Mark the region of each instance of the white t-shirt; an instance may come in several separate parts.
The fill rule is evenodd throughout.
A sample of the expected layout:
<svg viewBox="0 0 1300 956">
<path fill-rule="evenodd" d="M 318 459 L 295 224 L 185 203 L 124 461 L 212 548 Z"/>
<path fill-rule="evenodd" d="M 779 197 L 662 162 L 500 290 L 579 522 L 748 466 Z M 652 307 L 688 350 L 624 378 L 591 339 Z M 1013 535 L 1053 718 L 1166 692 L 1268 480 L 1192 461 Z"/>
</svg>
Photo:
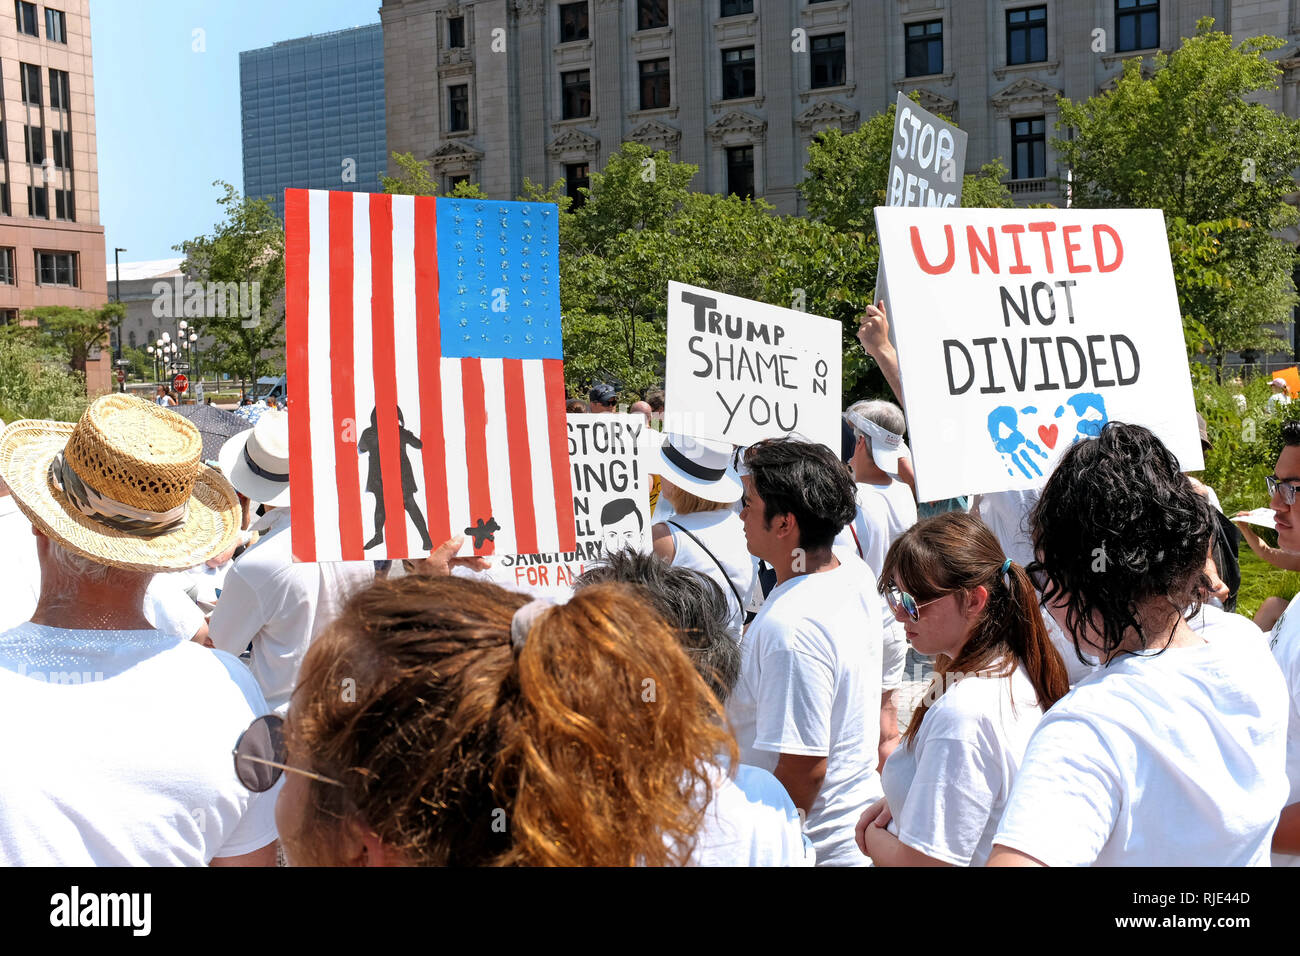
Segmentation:
<svg viewBox="0 0 1300 956">
<path fill-rule="evenodd" d="M 159 631 L 188 640 L 192 639 L 205 623 L 206 617 L 194 601 L 185 591 L 180 580 L 171 574 L 162 573 L 153 575 L 145 592 L 144 617 Z"/>
<path fill-rule="evenodd" d="M 353 591 L 370 583 L 374 577 L 373 562 L 299 563 L 292 561 L 289 508 L 275 508 L 253 525 L 263 536 L 236 560 L 226 576 L 225 585 L 209 622 L 209 635 L 215 647 L 238 656 L 252 641 L 253 649 L 249 666 L 274 712 L 285 715 L 301 662 L 315 636 L 327 626 Z"/>
<path fill-rule="evenodd" d="M 231 754 L 238 737 L 254 718 L 268 712 L 262 694 L 246 668 L 234 657 L 155 631 L 70 631 L 27 623 L 0 634 L 0 727 L 0 765 L 11 769 L 0 776 L 0 866 L 128 866 L 203 865 L 218 857 L 240 856 L 266 846 L 276 838 L 274 808 L 279 788 L 253 795 L 237 779 Z"/>
<path fill-rule="evenodd" d="M 1300 803 L 1300 609 L 1300 595 L 1296 596 L 1276 623 L 1269 637 L 1270 649 L 1283 674 L 1289 693 L 1289 702 L 1286 741 L 1286 768 L 1290 789 L 1286 805 Z M 1273 866 L 1300 866 L 1300 855 L 1273 853 L 1272 860 Z"/>
<path fill-rule="evenodd" d="M 715 581 L 724 593 L 731 613 L 728 630 L 739 641 L 743 628 L 745 607 L 757 585 L 757 560 L 748 551 L 743 524 L 737 514 L 730 508 L 674 515 L 666 526 L 673 540 L 675 551 L 672 565 L 693 570 Z M 682 528 L 694 535 L 713 554 L 711 558 Z"/>
<path fill-rule="evenodd" d="M 853 521 L 842 530 L 836 539 L 836 544 L 853 548 L 879 579 L 886 555 L 892 543 L 917 521 L 917 507 L 910 488 L 901 480 L 894 480 L 886 486 L 863 483 L 857 483 L 857 509 Z"/>
<path fill-rule="evenodd" d="M 970 677 L 956 681 L 928 708 L 912 746 L 902 742 L 886 762 L 881 781 L 893 820 L 888 827 L 904 844 L 931 857 L 956 865 L 983 866 L 992 850 L 994 836 L 1016 774 L 1033 731 L 1043 715 L 1033 687 L 1020 667 L 1007 677 Z"/>
<path fill-rule="evenodd" d="M 1124 655 L 1082 682 L 1045 714 L 1030 742 L 994 841 L 1025 853 L 1049 865 L 1212 866 L 1267 865 L 1272 835 L 1289 790 L 1285 772 L 1286 689 L 1281 674 L 1262 641 L 1211 641 L 1198 646 L 1169 649 L 1154 655 Z"/>
<path fill-rule="evenodd" d="M 1029 515 L 1041 496 L 1041 488 L 1037 489 L 1015 490 L 981 494 L 975 499 L 979 517 L 991 529 L 998 540 L 1006 556 L 1023 567 L 1035 559 L 1029 522 Z"/>
<path fill-rule="evenodd" d="M 818 865 L 867 865 L 868 861 L 856 847 L 854 829 L 862 810 L 881 795 L 877 763 L 882 645 L 875 579 L 867 565 L 845 554 L 833 570 L 800 575 L 775 586 L 742 641 L 741 675 L 727 707 L 743 763 L 774 771 L 781 753 L 828 757 L 824 781 L 807 817 L 805 829 L 816 851 Z"/>
<path fill-rule="evenodd" d="M 697 835 L 690 865 L 708 867 L 782 867 L 813 866 L 815 857 L 811 842 L 802 833 L 802 825 L 796 808 L 782 784 L 768 772 L 756 767 L 740 764 L 733 780 L 720 768 L 713 781 L 713 797 Z"/>
</svg>

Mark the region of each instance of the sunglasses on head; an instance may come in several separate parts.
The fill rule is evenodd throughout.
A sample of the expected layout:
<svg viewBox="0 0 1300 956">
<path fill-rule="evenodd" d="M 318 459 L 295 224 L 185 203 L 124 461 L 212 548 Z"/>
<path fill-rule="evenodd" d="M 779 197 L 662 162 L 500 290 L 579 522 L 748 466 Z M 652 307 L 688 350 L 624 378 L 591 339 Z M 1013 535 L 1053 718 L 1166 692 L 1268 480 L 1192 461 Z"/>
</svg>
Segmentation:
<svg viewBox="0 0 1300 956">
<path fill-rule="evenodd" d="M 273 787 L 284 771 L 300 774 L 329 785 L 344 786 L 338 781 L 304 770 L 286 765 L 287 750 L 283 734 L 283 718 L 275 714 L 269 714 L 255 719 L 239 737 L 233 751 L 234 761 L 237 777 L 244 786 L 254 793 L 265 792 Z"/>
<path fill-rule="evenodd" d="M 912 595 L 900 589 L 895 585 L 891 584 L 885 589 L 884 594 L 891 611 L 897 613 L 900 609 L 905 612 L 912 622 L 919 622 L 919 609 L 944 599 L 942 597 L 918 604 Z"/>
</svg>

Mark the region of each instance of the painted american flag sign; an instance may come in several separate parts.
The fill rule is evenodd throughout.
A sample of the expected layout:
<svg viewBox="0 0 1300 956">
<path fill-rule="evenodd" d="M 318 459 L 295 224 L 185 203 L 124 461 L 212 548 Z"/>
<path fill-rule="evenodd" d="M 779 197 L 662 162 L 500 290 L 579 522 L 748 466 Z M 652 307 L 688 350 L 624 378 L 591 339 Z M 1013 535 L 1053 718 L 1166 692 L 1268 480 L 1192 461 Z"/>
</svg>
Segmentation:
<svg viewBox="0 0 1300 956">
<path fill-rule="evenodd" d="M 527 553 L 574 550 L 575 530 L 565 417 L 558 273 L 558 212 L 555 205 L 290 189 L 286 196 L 286 330 L 293 555 L 299 562 L 421 557 L 454 535 L 466 535 L 465 553 Z"/>
</svg>

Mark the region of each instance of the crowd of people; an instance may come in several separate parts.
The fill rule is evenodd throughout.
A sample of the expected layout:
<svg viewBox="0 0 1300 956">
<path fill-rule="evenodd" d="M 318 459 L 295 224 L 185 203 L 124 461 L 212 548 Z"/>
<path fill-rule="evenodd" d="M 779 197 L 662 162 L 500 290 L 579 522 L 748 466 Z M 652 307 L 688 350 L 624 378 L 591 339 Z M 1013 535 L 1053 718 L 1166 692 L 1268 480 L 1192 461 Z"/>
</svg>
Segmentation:
<svg viewBox="0 0 1300 956">
<path fill-rule="evenodd" d="M 1274 602 L 1268 629 L 1227 609 L 1214 555 L 1221 524 L 1212 492 L 1182 473 L 1176 457 L 1145 427 L 1112 422 L 1081 432 L 1039 489 L 918 503 L 902 406 L 876 399 L 844 410 L 840 453 L 791 435 L 740 448 L 673 431 L 659 434 L 647 549 L 613 551 L 583 573 L 567 598 L 541 597 L 478 580 L 486 559 L 460 556 L 459 537 L 410 562 L 294 562 L 287 413 L 267 406 L 221 449 L 217 469 L 203 462 L 198 429 L 163 403 L 107 394 L 73 424 L 19 420 L 0 433 L 0 526 L 9 531 L 0 588 L 0 713 L 30 732 L 4 735 L 0 753 L 14 771 L 0 779 L 0 862 L 12 865 L 958 865 L 1300 865 L 1300 610 Z M 1246 531 L 1251 548 L 1300 567 L 1300 423 L 1287 425 L 1269 492 L 1279 537 L 1276 549 Z M 864 313 L 858 338 L 902 397 L 883 304 Z M 909 649 L 934 663 L 928 686 L 902 727 L 897 713 Z M 616 387 L 599 384 L 570 413 L 620 411 Z M 626 410 L 654 419 L 664 411 L 661 389 Z"/>
</svg>

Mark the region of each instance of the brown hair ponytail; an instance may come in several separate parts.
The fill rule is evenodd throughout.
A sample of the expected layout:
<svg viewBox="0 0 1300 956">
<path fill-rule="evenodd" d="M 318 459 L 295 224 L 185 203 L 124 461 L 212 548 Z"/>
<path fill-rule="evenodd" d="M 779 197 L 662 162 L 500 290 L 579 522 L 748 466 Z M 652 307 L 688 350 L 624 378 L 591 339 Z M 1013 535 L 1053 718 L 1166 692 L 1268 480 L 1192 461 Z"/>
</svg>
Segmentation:
<svg viewBox="0 0 1300 956">
<path fill-rule="evenodd" d="M 1050 639 L 1041 616 L 1037 594 L 1024 567 L 1012 563 L 1004 574 L 1006 558 L 992 531 L 978 518 L 962 512 L 950 512 L 919 522 L 897 539 L 888 551 L 879 584 L 882 591 L 899 579 L 920 604 L 952 593 L 984 586 L 988 593 L 987 604 L 971 626 L 968 638 L 955 660 L 939 654 L 935 662 L 935 675 L 903 736 L 909 745 L 914 741 L 929 706 L 951 686 L 952 680 L 987 671 L 1001 660 L 999 676 L 1010 674 L 1015 667 L 1022 667 L 1044 712 L 1069 690 L 1065 664 Z"/>
</svg>

